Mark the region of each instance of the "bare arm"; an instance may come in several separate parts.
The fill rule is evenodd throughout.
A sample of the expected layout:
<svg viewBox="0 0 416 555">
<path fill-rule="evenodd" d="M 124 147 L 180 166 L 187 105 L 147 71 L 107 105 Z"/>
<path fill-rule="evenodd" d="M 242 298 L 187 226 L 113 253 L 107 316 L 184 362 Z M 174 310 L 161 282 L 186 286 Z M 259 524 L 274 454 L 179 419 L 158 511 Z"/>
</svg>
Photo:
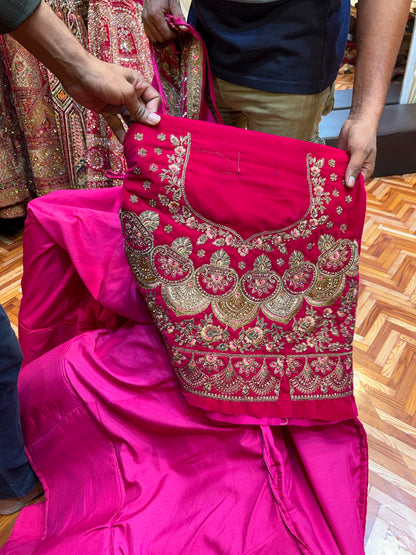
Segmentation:
<svg viewBox="0 0 416 555">
<path fill-rule="evenodd" d="M 403 36 L 411 1 L 407 0 L 359 0 L 357 23 L 357 59 L 351 111 L 341 130 L 338 142 L 338 146 L 350 153 L 350 161 L 346 171 L 345 179 L 347 186 L 352 187 L 361 171 L 366 180 L 371 176 L 374 170 L 376 151 L 377 130 L 384 107 L 393 69 Z"/>
<path fill-rule="evenodd" d="M 159 103 L 159 94 L 144 78 L 139 72 L 113 64 L 109 64 L 99 60 L 86 51 L 62 22 L 46 4 L 42 1 L 38 8 L 17 28 L 11 34 L 57 76 L 68 93 L 79 103 L 105 116 L 120 140 L 124 139 L 124 132 L 121 121 L 115 114 L 122 113 L 127 109 L 133 119 L 151 125 L 157 124 L 160 118 L 155 112 Z"/>
</svg>

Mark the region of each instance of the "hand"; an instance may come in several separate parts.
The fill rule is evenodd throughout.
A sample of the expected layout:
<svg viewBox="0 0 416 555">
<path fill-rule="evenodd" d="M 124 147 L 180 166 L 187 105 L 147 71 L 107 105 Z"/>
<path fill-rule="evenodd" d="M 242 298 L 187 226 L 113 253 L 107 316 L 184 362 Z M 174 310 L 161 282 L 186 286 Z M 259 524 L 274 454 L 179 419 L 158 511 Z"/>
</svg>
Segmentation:
<svg viewBox="0 0 416 555">
<path fill-rule="evenodd" d="M 160 100 L 159 94 L 144 78 L 139 72 L 114 64 L 105 63 L 88 54 L 87 62 L 84 73 L 77 79 L 66 81 L 62 78 L 62 83 L 68 94 L 81 104 L 93 110 L 102 114 L 120 142 L 123 143 L 126 132 L 122 122 L 122 117 L 126 123 L 128 114 L 131 119 L 149 125 L 156 125 L 160 120 L 160 116 L 156 113 Z"/>
<path fill-rule="evenodd" d="M 166 18 L 167 14 L 184 20 L 184 16 L 181 9 L 179 0 L 144 0 L 143 4 L 142 19 L 145 31 L 147 36 L 151 42 L 158 42 L 162 43 L 173 39 L 179 34 L 174 30 L 168 25 Z M 182 26 L 178 26 L 178 31 L 186 31 L 186 27 Z"/>
<path fill-rule="evenodd" d="M 120 142 L 124 142 L 125 130 L 122 121 L 117 114 L 121 114 L 124 119 L 128 112 L 132 119 L 150 125 L 158 124 L 160 117 L 156 113 L 160 99 L 159 94 L 138 72 L 118 65 L 105 63 L 87 52 L 71 32 L 43 0 L 27 19 L 12 32 L 13 37 L 17 40 L 44 64 L 61 82 L 66 91 L 79 103 L 104 115 Z"/>
<path fill-rule="evenodd" d="M 347 187 L 352 188 L 361 172 L 365 181 L 369 179 L 374 171 L 377 147 L 377 125 L 367 118 L 363 116 L 350 117 L 345 122 L 341 129 L 338 141 L 338 147 L 346 151 L 350 156 L 350 160 L 345 173 L 345 183 Z"/>
</svg>

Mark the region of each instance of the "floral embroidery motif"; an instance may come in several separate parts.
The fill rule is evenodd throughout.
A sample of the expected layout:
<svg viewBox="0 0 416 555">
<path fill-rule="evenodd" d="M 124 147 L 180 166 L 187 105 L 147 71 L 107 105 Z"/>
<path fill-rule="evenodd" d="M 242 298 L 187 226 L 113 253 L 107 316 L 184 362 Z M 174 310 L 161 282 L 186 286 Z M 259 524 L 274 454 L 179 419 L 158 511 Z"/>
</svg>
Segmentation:
<svg viewBox="0 0 416 555">
<path fill-rule="evenodd" d="M 285 229 L 260 233 L 244 239 L 234 230 L 208 220 L 193 210 L 187 200 L 184 185 L 191 144 L 191 136 L 176 136 L 158 136 L 159 141 L 165 141 L 166 165 L 151 164 L 150 171 L 159 173 L 154 178 L 160 210 L 144 210 L 138 214 L 123 208 L 120 214 L 129 262 L 158 328 L 165 337 L 177 376 L 184 389 L 194 394 L 221 400 L 244 401 L 278 401 L 283 381 L 292 401 L 336 398 L 352 395 L 352 346 L 358 285 L 359 247 L 357 241 L 329 234 L 335 223 L 328 217 L 328 207 L 340 216 L 343 212 L 342 204 L 352 202 L 340 187 L 334 189 L 334 181 L 341 182 L 336 173 L 322 174 L 326 159 L 307 155 L 306 167 L 310 193 L 310 205 L 304 217 Z M 347 225 L 343 223 L 335 228 L 347 232 Z M 157 203 L 152 197 L 147 202 L 153 209 Z M 327 164 L 333 168 L 336 161 L 328 159 Z M 129 200 L 135 205 L 134 195 L 130 195 Z M 176 238 L 166 236 L 174 231 Z"/>
</svg>

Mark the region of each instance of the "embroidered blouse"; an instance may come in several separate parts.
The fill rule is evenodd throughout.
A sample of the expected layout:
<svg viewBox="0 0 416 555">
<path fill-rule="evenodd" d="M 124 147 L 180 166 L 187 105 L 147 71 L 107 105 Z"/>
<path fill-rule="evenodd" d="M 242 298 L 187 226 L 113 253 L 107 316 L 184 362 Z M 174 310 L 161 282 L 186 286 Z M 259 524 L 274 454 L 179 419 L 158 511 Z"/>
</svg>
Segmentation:
<svg viewBox="0 0 416 555">
<path fill-rule="evenodd" d="M 164 116 L 156 128 L 133 125 L 127 134 L 125 148 L 129 169 L 124 181 L 124 200 L 120 215 L 128 259 L 140 290 L 165 341 L 175 373 L 189 402 L 207 410 L 225 414 L 330 420 L 354 416 L 352 348 L 358 288 L 359 249 L 365 211 L 365 189 L 361 177 L 352 191 L 345 187 L 343 178 L 348 160 L 346 153 L 334 148 L 203 122 Z"/>
</svg>

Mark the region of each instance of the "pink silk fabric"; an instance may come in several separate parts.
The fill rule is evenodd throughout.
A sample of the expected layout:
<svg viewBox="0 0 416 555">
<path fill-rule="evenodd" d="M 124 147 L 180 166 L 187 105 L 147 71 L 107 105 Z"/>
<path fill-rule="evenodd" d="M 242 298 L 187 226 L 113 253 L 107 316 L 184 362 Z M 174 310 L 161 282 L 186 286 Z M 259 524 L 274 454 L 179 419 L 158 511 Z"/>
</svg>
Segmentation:
<svg viewBox="0 0 416 555">
<path fill-rule="evenodd" d="M 352 346 L 358 290 L 358 268 L 360 244 L 365 212 L 365 188 L 361 177 L 352 191 L 344 186 L 344 177 L 348 159 L 346 153 L 338 149 L 210 123 L 166 116 L 156 128 L 132 125 L 125 140 L 125 149 L 129 170 L 125 178 L 121 220 L 128 258 L 139 287 L 167 346 L 175 372 L 189 402 L 207 410 L 234 415 L 331 420 L 357 416 L 353 391 Z"/>
<path fill-rule="evenodd" d="M 126 260 L 118 215 L 122 199 L 120 187 L 97 191 L 58 191 L 30 203 L 24 238 L 24 264 L 23 295 L 20 317 L 20 337 L 25 356 L 19 384 L 23 427 L 28 455 L 45 489 L 46 501 L 23 509 L 1 555 L 157 554 L 266 554 L 363 555 L 367 477 L 367 455 L 365 434 L 357 418 L 316 424 L 305 419 L 303 425 L 269 426 L 259 419 L 256 424 L 242 424 L 237 417 L 229 423 L 215 421 L 208 413 L 187 403 L 174 376 L 164 345 L 143 304 Z"/>
</svg>

